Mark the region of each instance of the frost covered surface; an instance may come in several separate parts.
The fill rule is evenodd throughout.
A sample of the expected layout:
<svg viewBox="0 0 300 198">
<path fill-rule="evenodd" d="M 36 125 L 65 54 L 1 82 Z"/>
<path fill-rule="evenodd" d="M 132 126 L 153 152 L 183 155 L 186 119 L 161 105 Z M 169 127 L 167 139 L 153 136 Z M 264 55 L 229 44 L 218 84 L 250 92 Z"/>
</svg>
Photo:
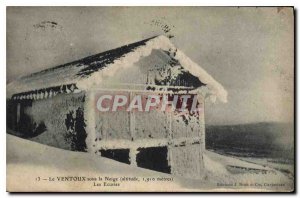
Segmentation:
<svg viewBox="0 0 300 198">
<path fill-rule="evenodd" d="M 39 123 L 43 122 L 46 127 L 46 131 L 39 135 L 29 139 L 34 141 L 59 148 L 70 150 L 77 150 L 74 145 L 73 135 L 75 135 L 75 125 L 74 121 L 76 117 L 76 112 L 84 109 L 83 105 L 84 97 L 84 93 L 70 95 L 69 94 L 61 95 L 55 97 L 51 100 L 38 100 L 33 102 L 31 107 L 28 108 L 27 115 L 31 117 L 32 121 Z M 81 139 L 83 143 L 86 139 Z"/>
<path fill-rule="evenodd" d="M 140 112 L 134 112 L 135 116 L 135 129 L 134 134 L 136 139 L 161 139 L 168 138 L 169 125 L 170 119 L 169 121 L 168 117 L 165 112 L 151 111 L 146 113 Z"/>
<path fill-rule="evenodd" d="M 115 112 L 104 112 L 106 113 L 101 112 L 97 112 L 95 116 L 96 132 L 96 141 L 106 140 L 117 139 L 123 139 L 121 140 L 127 139 L 131 139 L 129 125 L 129 116 L 128 112 L 122 111 L 119 111 Z"/>
<path fill-rule="evenodd" d="M 141 41 L 118 48 L 87 57 L 73 62 L 61 65 L 38 72 L 22 77 L 9 84 L 7 87 L 7 97 L 11 97 L 12 95 L 17 93 L 30 91 L 59 86 L 66 84 L 76 84 L 80 79 L 84 78 L 88 78 L 92 73 L 100 70 L 117 60 L 121 57 L 130 52 L 137 47 L 145 44 L 148 39 Z"/>
<path fill-rule="evenodd" d="M 227 101 L 227 91 L 205 71 L 198 65 L 191 60 L 186 56 L 171 43 L 169 39 L 164 36 L 159 36 L 125 46 L 95 55 L 70 63 L 52 68 L 26 76 L 18 79 L 7 86 L 7 97 L 11 97 L 13 94 L 52 87 L 67 84 L 75 84 L 81 90 L 88 90 L 102 84 L 105 78 L 113 77 L 117 71 L 130 68 L 142 58 L 150 55 L 153 50 L 162 50 L 168 52 L 168 55 L 174 60 L 178 61 L 183 68 L 196 77 L 209 88 L 211 94 L 216 96 L 223 102 Z M 175 65 L 172 69 L 171 73 L 171 78 L 180 74 L 181 68 Z M 162 79 L 168 77 L 168 75 L 162 75 Z"/>
<path fill-rule="evenodd" d="M 199 136 L 200 128 L 200 123 L 198 117 L 192 116 L 185 115 L 181 116 L 178 116 L 174 117 L 174 121 L 172 123 L 172 133 L 174 138 L 187 137 L 195 137 Z"/>
<path fill-rule="evenodd" d="M 204 180 L 186 179 L 180 177 L 131 166 L 105 158 L 86 153 L 67 151 L 33 142 L 9 135 L 7 135 L 7 190 L 10 191 L 89 191 L 183 191 L 289 191 L 293 190 L 293 181 L 280 172 L 270 168 L 242 161 L 238 159 L 223 156 L 209 151 L 205 151 L 204 156 L 204 163 L 206 170 L 206 177 Z M 125 182 L 119 187 L 109 187 L 105 188 L 93 187 L 91 182 L 60 182 L 50 183 L 45 181 L 36 183 L 35 179 L 38 175 L 43 178 L 61 176 L 70 176 L 68 175 L 77 176 L 95 177 L 100 176 L 120 177 L 125 176 L 142 178 L 143 177 L 170 177 L 174 178 L 174 182 L 155 182 L 149 183 Z M 231 182 L 237 182 L 248 183 L 252 182 L 263 183 L 282 183 L 287 184 L 283 187 L 217 187 L 215 183 L 228 183 Z M 254 174 L 250 172 L 238 173 L 232 173 L 226 168 L 229 166 L 236 166 L 274 171 L 275 174 L 268 172 L 265 174 L 260 173 Z"/>
<path fill-rule="evenodd" d="M 203 110 L 199 113 L 184 112 L 177 111 L 173 112 L 161 111 L 159 106 L 148 112 L 141 112 L 137 111 L 127 112 L 124 110 L 113 112 L 102 112 L 92 109 L 91 120 L 88 116 L 86 119 L 91 126 L 95 125 L 95 131 L 89 133 L 90 139 L 90 145 L 94 145 L 89 151 L 93 153 L 96 151 L 103 150 L 130 149 L 130 163 L 135 165 L 137 161 L 132 154 L 140 154 L 139 150 L 143 149 L 150 153 L 154 147 L 163 147 L 166 151 L 168 157 L 162 157 L 166 160 L 172 174 L 191 178 L 196 177 L 201 177 L 202 173 L 201 167 L 203 167 L 203 158 L 204 132 L 204 121 Z M 123 94 L 129 97 L 128 95 L 133 98 L 136 94 L 144 94 L 140 91 L 134 92 L 117 92 L 114 94 Z M 109 95 L 115 93 L 110 91 L 91 93 L 103 95 L 107 94 Z M 204 108 L 201 95 L 198 99 L 198 107 Z M 159 166 L 159 162 L 153 160 L 157 167 Z M 172 101 L 172 95 L 170 95 L 169 101 Z M 124 109 L 128 109 L 126 104 Z M 181 105 L 180 101 L 177 105 Z M 126 154 L 125 158 L 128 158 Z"/>
<path fill-rule="evenodd" d="M 201 167 L 203 163 L 195 163 L 199 161 L 203 162 L 201 150 L 199 143 L 194 145 L 186 145 L 182 147 L 172 147 L 171 146 L 170 151 L 172 158 L 171 164 L 172 174 L 181 176 L 186 178 L 190 178 L 197 179 L 201 178 L 201 174 L 203 174 Z"/>
<path fill-rule="evenodd" d="M 101 70 L 104 72 L 96 72 L 91 75 L 90 79 L 84 79 L 78 83 L 78 87 L 85 90 L 103 83 L 103 78 L 112 77 L 116 74 L 118 70 L 122 69 L 126 69 L 132 67 L 136 63 L 143 57 L 149 56 L 153 50 L 157 49 L 158 50 L 163 50 L 169 52 L 171 56 L 172 56 L 179 61 L 181 65 L 193 75 L 199 78 L 199 80 L 207 85 L 212 94 L 217 96 L 222 102 L 227 102 L 227 91 L 216 81 L 206 72 L 198 65 L 192 61 L 179 50 L 171 43 L 169 39 L 164 36 L 159 36 L 145 42 L 145 45 L 136 48 L 134 51 L 127 54 L 109 65 Z"/>
</svg>

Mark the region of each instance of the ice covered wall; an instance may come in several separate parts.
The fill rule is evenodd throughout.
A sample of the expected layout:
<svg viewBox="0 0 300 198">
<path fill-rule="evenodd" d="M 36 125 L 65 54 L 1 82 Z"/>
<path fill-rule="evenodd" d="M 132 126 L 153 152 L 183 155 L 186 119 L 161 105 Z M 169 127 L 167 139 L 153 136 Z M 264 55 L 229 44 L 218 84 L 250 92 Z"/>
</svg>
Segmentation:
<svg viewBox="0 0 300 198">
<path fill-rule="evenodd" d="M 199 113 L 191 114 L 181 114 L 177 112 L 163 112 L 158 110 L 154 110 L 147 112 L 140 112 L 136 111 L 130 112 L 123 111 L 111 112 L 98 112 L 94 109 L 92 110 L 95 117 L 94 121 L 95 131 L 95 139 L 91 144 L 96 146 L 94 152 L 100 155 L 114 159 L 125 163 L 125 161 L 133 165 L 164 172 L 169 171 L 169 173 L 186 177 L 201 177 L 204 175 L 203 160 L 203 152 L 205 148 L 204 105 L 204 98 L 199 94 L 198 103 L 198 107 L 203 109 Z M 144 92 L 137 91 L 135 92 L 128 92 L 127 94 L 133 96 Z M 107 94 L 107 90 L 103 93 Z M 108 92 L 113 94 L 113 91 Z M 118 90 L 116 93 L 120 93 Z"/>
<path fill-rule="evenodd" d="M 186 144 L 188 145 L 178 146 L 171 146 L 170 145 L 169 150 L 171 157 L 171 170 L 172 174 L 182 176 L 184 177 L 196 179 L 201 177 L 201 174 L 204 169 L 200 166 L 203 166 L 203 154 L 200 149 L 200 144 L 196 144 L 192 145 Z"/>
<path fill-rule="evenodd" d="M 170 119 L 168 119 L 168 113 L 164 112 L 156 111 L 151 111 L 149 112 L 136 112 L 134 113 L 135 121 L 135 128 L 134 133 L 135 139 L 167 139 L 168 137 L 169 131 Z"/>
<path fill-rule="evenodd" d="M 28 139 L 41 143 L 60 148 L 70 150 L 85 151 L 86 149 L 85 141 L 86 133 L 85 129 L 84 112 L 84 108 L 85 92 L 75 94 L 61 94 L 56 96 L 49 99 L 45 99 L 37 100 L 32 101 L 32 106 L 26 108 L 25 113 L 31 118 L 31 122 L 37 124 L 44 123 L 46 130 L 39 135 Z"/>
<path fill-rule="evenodd" d="M 203 171 L 203 147 L 204 141 L 200 140 L 204 138 L 204 111 L 199 114 L 190 115 L 192 114 L 169 113 L 160 111 L 140 112 L 135 111 L 131 112 L 122 111 L 116 112 L 97 112 L 94 107 L 91 117 L 95 117 L 91 126 L 95 126 L 95 134 L 94 138 L 90 138 L 95 146 L 93 151 L 99 154 L 120 161 L 124 160 L 119 156 L 127 157 L 132 165 L 153 169 L 160 171 L 171 171 L 168 173 L 189 177 L 195 176 L 195 174 L 200 176 Z M 102 83 L 91 89 L 94 97 L 98 94 L 109 94 L 113 95 L 118 94 L 126 95 L 132 98 L 137 94 L 153 93 L 168 94 L 176 93 L 181 94 L 188 93 L 192 90 L 194 94 L 199 94 L 198 102 L 200 108 L 204 108 L 204 99 L 205 93 L 198 93 L 197 87 L 202 86 L 201 82 L 182 67 L 178 61 L 172 59 L 166 51 L 154 49 L 149 56 L 143 57 L 131 67 L 121 67 L 113 75 L 108 77 L 103 74 Z M 169 87 L 177 87 L 180 91 L 171 92 Z M 155 160 L 161 161 L 158 164 L 164 164 L 164 167 L 155 165 Z M 92 100 L 91 105 L 97 102 Z M 152 161 L 146 161 L 152 159 Z"/>
<path fill-rule="evenodd" d="M 204 162 L 203 155 L 205 148 L 205 130 L 204 107 L 204 97 L 199 94 L 198 97 L 198 107 L 200 110 L 197 114 L 189 115 L 183 115 L 179 116 L 175 114 L 172 123 L 172 134 L 175 139 L 181 140 L 179 144 L 169 146 L 169 149 L 171 157 L 171 170 L 172 174 L 178 175 L 191 178 L 203 178 L 205 175 Z"/>
</svg>

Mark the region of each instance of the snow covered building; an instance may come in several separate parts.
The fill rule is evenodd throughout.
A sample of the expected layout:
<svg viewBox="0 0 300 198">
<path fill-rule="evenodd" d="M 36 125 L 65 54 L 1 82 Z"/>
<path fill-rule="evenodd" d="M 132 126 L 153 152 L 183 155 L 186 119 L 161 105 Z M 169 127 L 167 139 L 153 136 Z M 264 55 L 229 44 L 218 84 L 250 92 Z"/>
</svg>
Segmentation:
<svg viewBox="0 0 300 198">
<path fill-rule="evenodd" d="M 203 156 L 205 145 L 204 102 L 207 97 L 213 100 L 218 99 L 225 103 L 227 99 L 227 91 L 198 65 L 191 60 L 172 44 L 169 39 L 164 36 L 157 36 L 69 63 L 48 69 L 22 77 L 7 85 L 7 126 L 17 135 L 38 142 L 67 150 L 91 152 L 125 163 L 140 167 L 187 177 L 201 176 L 204 171 Z M 98 112 L 96 106 L 96 98 L 100 93 L 113 94 L 119 93 L 127 94 L 130 99 L 137 94 L 147 94 L 152 93 L 173 95 L 178 94 L 188 94 L 197 96 L 197 107 L 203 110 L 196 113 L 183 114 L 179 112 L 153 111 L 146 112 L 132 111 Z"/>
</svg>

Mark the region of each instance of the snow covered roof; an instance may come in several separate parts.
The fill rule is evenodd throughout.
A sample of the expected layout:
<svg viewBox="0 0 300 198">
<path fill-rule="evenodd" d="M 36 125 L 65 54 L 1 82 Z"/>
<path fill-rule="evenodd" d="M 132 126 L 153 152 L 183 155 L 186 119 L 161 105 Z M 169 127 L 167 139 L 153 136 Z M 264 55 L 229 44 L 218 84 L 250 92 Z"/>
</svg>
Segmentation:
<svg viewBox="0 0 300 198">
<path fill-rule="evenodd" d="M 69 63 L 57 66 L 19 78 L 11 83 L 7 85 L 7 97 L 23 97 L 27 98 L 42 97 L 46 94 L 49 95 L 54 95 L 61 92 L 69 93 L 78 90 L 86 90 L 102 82 L 104 76 L 107 77 L 114 76 L 114 75 L 118 69 L 131 67 L 134 63 L 138 62 L 141 58 L 149 55 L 153 49 L 159 49 L 170 52 L 169 53 L 171 57 L 179 61 L 181 65 L 193 75 L 199 78 L 200 81 L 206 85 L 212 95 L 215 95 L 221 102 L 227 102 L 227 92 L 220 83 L 219 83 L 203 69 L 197 64 L 190 59 L 181 51 L 174 46 L 166 36 L 158 36 L 127 45 L 91 56 Z M 101 70 L 102 72 L 97 72 Z"/>
</svg>

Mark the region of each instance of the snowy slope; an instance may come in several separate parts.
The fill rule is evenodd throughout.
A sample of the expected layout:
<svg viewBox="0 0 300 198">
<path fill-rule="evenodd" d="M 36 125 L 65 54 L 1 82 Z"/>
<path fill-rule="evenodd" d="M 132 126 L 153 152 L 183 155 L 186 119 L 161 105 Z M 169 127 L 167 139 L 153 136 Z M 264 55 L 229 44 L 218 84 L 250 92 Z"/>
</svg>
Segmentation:
<svg viewBox="0 0 300 198">
<path fill-rule="evenodd" d="M 10 191 L 225 191 L 231 191 L 235 190 L 246 191 L 252 190 L 265 191 L 271 190 L 290 191 L 294 183 L 281 173 L 270 168 L 242 161 L 238 159 L 223 156 L 212 152 L 206 151 L 204 158 L 207 172 L 204 180 L 196 180 L 186 179 L 167 174 L 157 172 L 135 167 L 104 158 L 91 154 L 63 150 L 33 142 L 10 135 L 7 135 L 7 190 Z M 91 177 L 114 177 L 118 178 L 123 177 L 137 177 L 140 181 L 124 182 L 120 182 L 120 186 L 94 186 L 94 181 L 78 182 L 63 182 L 42 180 L 51 177 L 66 177 L 64 176 Z M 218 183 L 225 183 L 230 184 L 235 182 L 244 184 L 249 183 L 257 183 L 261 184 L 268 183 L 284 183 L 285 187 L 255 187 L 235 186 L 227 187 L 217 186 Z M 145 182 L 142 178 L 156 178 L 173 178 L 173 181 L 165 181 Z M 251 172 L 252 169 L 267 170 L 270 172 L 262 173 L 261 172 L 255 173 Z M 247 168 L 250 170 L 246 170 L 238 168 L 235 169 L 230 166 Z M 36 181 L 37 176 L 41 178 L 41 181 Z"/>
<path fill-rule="evenodd" d="M 285 188 L 291 189 L 293 185 L 293 181 L 286 176 L 282 173 L 270 167 L 248 162 L 235 158 L 224 156 L 210 151 L 206 151 L 204 155 L 205 165 L 207 172 L 208 170 L 208 175 L 212 175 L 219 178 L 215 180 L 223 181 L 226 180 L 226 182 L 236 182 L 252 184 L 259 183 L 264 185 L 269 183 L 278 184 L 285 184 Z M 273 187 L 271 189 L 276 189 L 280 190 L 284 187 Z M 265 186 L 266 189 L 270 189 L 270 187 Z"/>
</svg>

